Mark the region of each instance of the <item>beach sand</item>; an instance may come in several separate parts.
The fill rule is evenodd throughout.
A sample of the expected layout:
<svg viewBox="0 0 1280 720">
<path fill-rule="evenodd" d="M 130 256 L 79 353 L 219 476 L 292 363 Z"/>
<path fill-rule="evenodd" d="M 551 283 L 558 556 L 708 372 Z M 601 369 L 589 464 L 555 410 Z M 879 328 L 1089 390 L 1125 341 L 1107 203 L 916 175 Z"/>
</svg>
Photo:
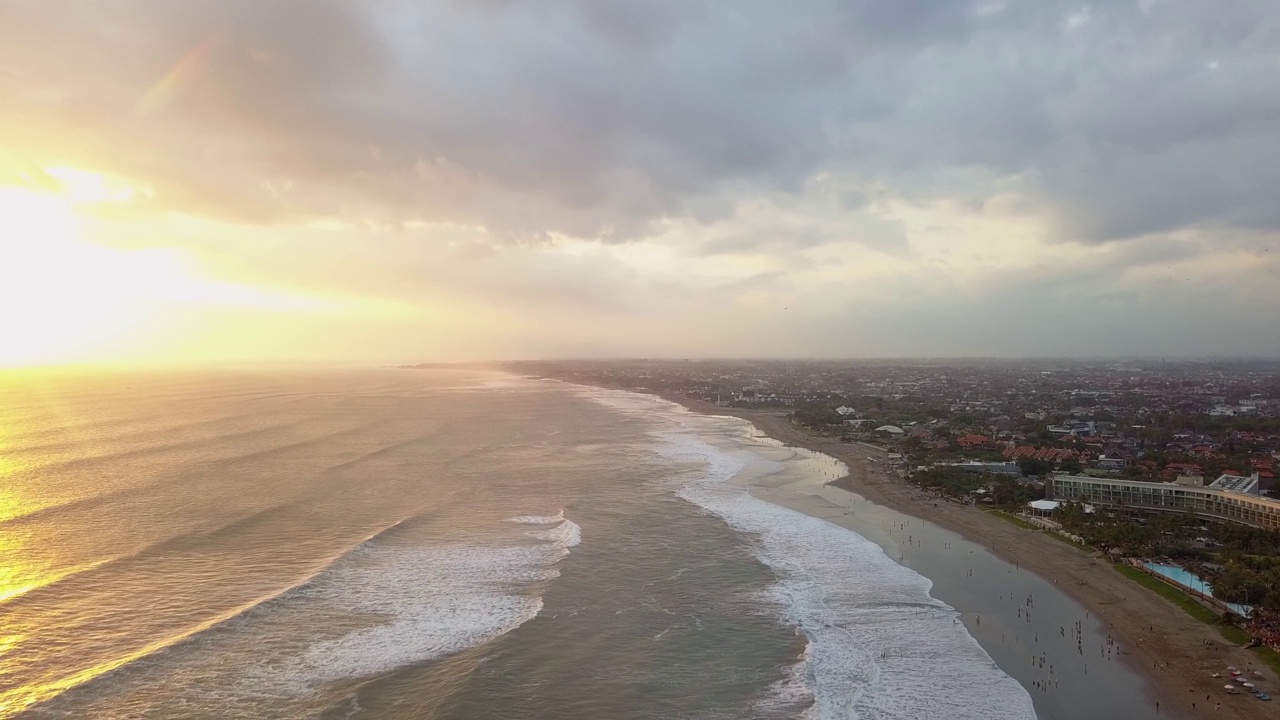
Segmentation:
<svg viewBox="0 0 1280 720">
<path fill-rule="evenodd" d="M 1040 720 L 1072 720 L 1115 717 L 1136 720 L 1155 720 L 1172 714 L 1156 712 L 1156 697 L 1147 679 L 1123 659 L 1122 647 L 1109 642 L 1105 628 L 1089 611 L 1050 582 L 997 556 L 981 546 L 935 524 L 871 502 L 856 493 L 816 480 L 807 472 L 788 484 L 754 488 L 753 495 L 835 523 L 877 543 L 889 557 L 932 580 L 931 595 L 958 610 L 965 627 L 1001 668 L 1028 689 Z"/>
<path fill-rule="evenodd" d="M 725 408 L 676 396 L 665 397 L 698 413 L 742 417 L 774 440 L 827 455 L 848 465 L 848 477 L 832 479 L 831 488 L 807 487 L 757 488 L 758 496 L 846 526 L 883 546 L 889 555 L 935 581 L 935 596 L 962 611 L 966 626 L 999 664 L 1027 687 L 1043 718 L 1064 717 L 1065 708 L 1100 703 L 1097 718 L 1153 717 L 1157 701 L 1160 706 L 1158 717 L 1261 719 L 1275 717 L 1276 709 L 1247 695 L 1226 696 L 1222 679 L 1209 677 L 1231 665 L 1264 673 L 1258 685 L 1269 692 L 1280 688 L 1273 672 L 1256 662 L 1254 654 L 1226 643 L 1215 630 L 1115 571 L 1104 559 L 1092 559 L 1078 549 L 1042 533 L 1021 528 L 975 508 L 940 500 L 879 468 L 885 452 L 872 447 L 813 436 L 793 426 L 783 412 Z M 1149 686 L 1144 707 L 1112 707 L 1104 697 L 1071 696 L 1069 685 L 1078 684 L 1088 662 L 1088 672 L 1113 672 L 1122 680 L 1139 672 Z M 1005 612 L 979 618 L 980 608 L 992 607 L 991 593 L 1010 598 Z M 1034 685 L 1048 679 L 1049 655 L 1063 659 L 1054 664 L 1055 682 L 1044 692 Z M 1032 606 L 1030 623 L 1018 610 L 1041 587 L 1040 606 Z M 1070 597 L 1070 602 L 1050 601 L 1046 583 Z M 1034 649 L 1044 646 L 1045 668 L 1030 665 Z M 1075 620 L 1082 622 L 1079 646 L 1072 632 Z M 1110 636 L 1121 652 L 1107 652 L 1106 637 Z M 980 546 L 997 556 L 966 552 Z M 917 526 L 922 545 L 915 546 Z"/>
</svg>

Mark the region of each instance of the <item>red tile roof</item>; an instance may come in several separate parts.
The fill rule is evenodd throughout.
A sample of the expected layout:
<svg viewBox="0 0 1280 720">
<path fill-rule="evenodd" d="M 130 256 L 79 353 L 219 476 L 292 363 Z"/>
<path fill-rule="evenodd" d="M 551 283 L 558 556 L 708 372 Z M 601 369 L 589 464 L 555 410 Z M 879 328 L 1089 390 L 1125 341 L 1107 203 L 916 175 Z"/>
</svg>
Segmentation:
<svg viewBox="0 0 1280 720">
<path fill-rule="evenodd" d="M 1075 451 L 1067 449 L 1051 448 L 1037 448 L 1030 446 L 1007 447 L 1003 454 L 1006 458 L 1012 459 L 1031 458 L 1052 462 L 1060 462 L 1073 459 L 1077 459 L 1078 455 Z"/>
</svg>

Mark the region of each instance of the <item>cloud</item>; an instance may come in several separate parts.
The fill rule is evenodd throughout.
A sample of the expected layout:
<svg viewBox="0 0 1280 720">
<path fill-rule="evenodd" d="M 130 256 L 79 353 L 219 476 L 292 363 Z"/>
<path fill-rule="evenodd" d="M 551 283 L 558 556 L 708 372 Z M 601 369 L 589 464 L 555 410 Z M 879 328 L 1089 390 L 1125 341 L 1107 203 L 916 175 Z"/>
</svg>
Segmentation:
<svg viewBox="0 0 1280 720">
<path fill-rule="evenodd" d="M 535 8 L 509 3 L 392 2 L 359 6 L 333 2 L 167 4 L 137 0 L 88 10 L 61 3 L 24 7 L 11 24 L 15 36 L 41 39 L 10 49 L 4 65 L 21 69 L 28 82 L 6 89 L 9 100 L 38 86 L 54 89 L 26 121 L 54 120 L 66 130 L 82 122 L 107 141 L 96 149 L 115 169 L 155 183 L 163 200 L 182 209 L 260 222 L 332 212 L 335 198 L 353 212 L 482 221 L 519 235 L 556 232 L 609 239 L 635 238 L 661 217 L 691 214 L 706 218 L 716 196 L 744 183 L 758 190 L 795 190 L 830 150 L 824 126 L 885 111 L 843 90 L 859 57 L 876 51 L 879 42 L 906 47 L 929 39 L 946 40 L 963 31 L 963 11 L 925 12 L 914 3 L 817 4 L 810 15 L 760 8 L 745 12 L 707 3 L 656 3 L 639 8 L 623 3 L 554 2 Z M 50 42 L 77 50 L 53 60 L 40 50 Z M 261 180 L 288 180 L 294 192 L 269 193 Z M 183 71 L 183 60 L 208 44 L 204 61 Z M 157 96 L 145 118 L 133 112 L 141 99 Z"/>
<path fill-rule="evenodd" d="M 1066 241 L 1108 241 L 1207 223 L 1275 228 L 1275 165 L 1261 160 L 1280 149 L 1280 101 L 1271 90 L 1277 40 L 1266 30 L 1274 9 L 1261 1 L 1211 11 L 1190 0 L 1085 7 L 1068 2 L 1019 6 L 867 0 L 742 8 L 704 2 L 632 3 L 564 0 L 537 5 L 505 2 L 198 2 L 125 1 L 88 7 L 70 2 L 15 4 L 0 65 L 9 70 L 0 99 L 27 109 L 4 129 L 9 138 L 39 122 L 73 134 L 113 171 L 145 178 L 165 206 L 253 223 L 346 213 L 396 220 L 451 220 L 482 223 L 515 239 L 560 234 L 607 240 L 641 239 L 664 217 L 724 218 L 732 206 L 722 196 L 803 192 L 814 173 L 835 170 L 911 198 L 977 192 L 1014 175 L 1053 218 L 1052 236 Z M 155 107 L 142 118 L 135 111 L 145 97 Z"/>
<path fill-rule="evenodd" d="M 682 1 L 556 0 L 533 4 L 509 0 L 223 1 L 4 2 L 5 22 L 0 58 L 0 141 L 32 166 L 65 165 L 108 173 L 145 189 L 133 204 L 138 215 L 193 217 L 218 233 L 134 238 L 127 242 L 192 247 L 216 269 L 267 283 L 424 302 L 461 297 L 489 307 L 576 313 L 590 310 L 733 327 L 724 334 L 674 333 L 749 343 L 751 331 L 726 319 L 736 303 L 819 297 L 828 309 L 894 299 L 878 313 L 897 324 L 860 321 L 886 337 L 943 322 L 953 347 L 968 347 L 962 335 L 1011 302 L 1024 309 L 1046 293 L 1056 321 L 1088 331 L 1071 309 L 1090 297 L 1092 312 L 1137 319 L 1162 312 L 1152 297 L 1181 297 L 1143 272 L 1264 251 L 1279 235 L 1280 98 L 1273 82 L 1280 48 L 1274 1 L 1118 0 L 1110 3 L 890 0 L 814 0 L 782 5 Z M 835 347 L 838 323 L 796 340 L 806 347 Z M 1251 282 L 1267 277 L 1270 265 L 1236 267 Z M 1009 290 L 972 292 L 975 275 Z M 998 273 L 1038 278 L 1035 284 L 1012 283 Z M 1055 284 L 1071 260 L 1072 285 Z M 1127 295 L 1120 277 L 1145 289 Z M 1206 308 L 1222 303 L 1197 293 Z"/>
</svg>

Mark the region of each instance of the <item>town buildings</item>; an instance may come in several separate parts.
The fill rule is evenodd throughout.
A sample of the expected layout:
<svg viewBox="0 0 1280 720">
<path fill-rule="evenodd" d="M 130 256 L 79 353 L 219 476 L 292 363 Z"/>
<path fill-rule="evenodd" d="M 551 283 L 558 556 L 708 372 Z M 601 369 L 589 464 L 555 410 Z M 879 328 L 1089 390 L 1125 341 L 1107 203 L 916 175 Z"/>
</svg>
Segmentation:
<svg viewBox="0 0 1280 720">
<path fill-rule="evenodd" d="M 1167 483 L 1061 474 L 1053 474 L 1046 483 L 1046 497 L 1053 500 L 1085 503 L 1125 511 L 1190 512 L 1205 519 L 1230 522 L 1280 531 L 1280 500 L 1212 486 L 1198 487 L 1176 483 Z"/>
</svg>

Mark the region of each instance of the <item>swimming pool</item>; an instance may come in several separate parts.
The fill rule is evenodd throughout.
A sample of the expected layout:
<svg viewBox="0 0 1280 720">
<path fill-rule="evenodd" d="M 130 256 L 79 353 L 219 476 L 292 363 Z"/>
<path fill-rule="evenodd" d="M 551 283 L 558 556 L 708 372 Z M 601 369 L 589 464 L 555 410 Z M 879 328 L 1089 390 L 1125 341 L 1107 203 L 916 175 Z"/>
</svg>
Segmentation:
<svg viewBox="0 0 1280 720">
<path fill-rule="evenodd" d="M 1213 593 L 1211 585 L 1196 575 L 1180 567 L 1152 562 L 1145 562 L 1144 566 L 1182 586 L 1212 597 Z M 1251 606 L 1224 602 L 1223 604 L 1239 615 L 1247 617 L 1252 611 Z"/>
</svg>

